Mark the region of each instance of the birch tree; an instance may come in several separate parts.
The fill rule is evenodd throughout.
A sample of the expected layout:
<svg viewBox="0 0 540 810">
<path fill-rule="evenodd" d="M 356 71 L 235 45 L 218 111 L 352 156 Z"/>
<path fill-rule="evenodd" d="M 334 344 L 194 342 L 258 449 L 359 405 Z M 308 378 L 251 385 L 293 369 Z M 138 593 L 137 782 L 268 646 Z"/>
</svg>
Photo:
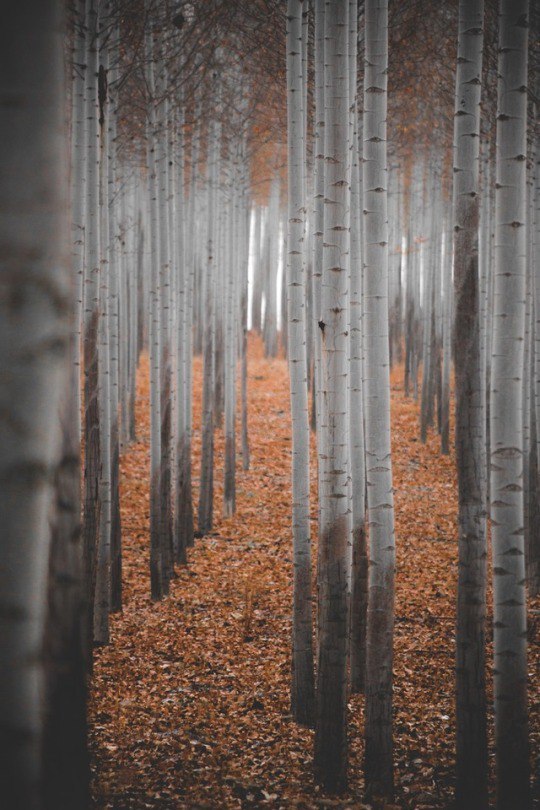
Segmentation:
<svg viewBox="0 0 540 810">
<path fill-rule="evenodd" d="M 149 195 L 150 201 L 150 234 L 151 262 L 148 321 L 149 325 L 151 439 L 150 444 L 150 560 L 151 594 L 153 599 L 158 600 L 163 597 L 164 591 L 161 531 L 162 527 L 161 490 L 160 478 L 161 472 L 161 420 L 160 381 L 160 343 L 159 270 L 160 258 L 158 184 L 155 138 L 156 118 L 154 99 L 155 89 L 152 33 L 149 28 L 145 33 L 145 53 L 147 61 L 147 79 L 149 94 L 148 120 L 146 128 Z"/>
<path fill-rule="evenodd" d="M 528 9 L 527 0 L 501 0 L 499 15 L 498 97 L 496 153 L 495 252 L 494 303 L 491 380 L 491 438 L 490 449 L 494 606 L 494 684 L 497 781 L 497 806 L 499 810 L 530 806 L 527 702 L 527 663 L 523 491 L 523 426 L 522 422 L 526 279 L 526 160 Z"/>
<path fill-rule="evenodd" d="M 353 692 L 363 691 L 365 686 L 365 667 L 367 612 L 367 583 L 368 567 L 365 519 L 365 460 L 363 391 L 362 378 L 363 368 L 362 311 L 363 307 L 362 290 L 362 178 L 361 163 L 362 149 L 360 120 L 362 115 L 358 110 L 356 49 L 357 33 L 357 12 L 355 3 L 349 6 L 349 56 L 351 67 L 349 79 L 350 107 L 351 120 L 350 127 L 352 136 L 351 145 L 350 283 L 349 331 L 350 335 L 350 385 L 349 398 L 351 466 L 352 534 L 353 551 L 352 555 L 350 652 L 351 688 Z M 351 59 L 351 52 L 354 47 L 355 53 Z"/>
<path fill-rule="evenodd" d="M 95 0 L 89 0 L 87 4 L 85 26 L 87 41 L 86 68 L 86 90 L 87 148 L 84 297 L 83 306 L 84 386 L 84 496 L 83 507 L 84 517 L 83 528 L 88 629 L 87 648 L 91 649 L 93 641 L 94 594 L 96 579 L 96 560 L 101 516 L 102 492 L 99 485 L 101 472 L 101 433 L 99 399 L 99 346 L 98 342 L 100 314 L 99 299 L 100 261 L 99 182 L 98 87 L 98 12 Z"/>
<path fill-rule="evenodd" d="M 309 725 L 313 722 L 314 704 L 314 681 L 312 635 L 310 523 L 309 518 L 309 428 L 305 315 L 305 268 L 303 262 L 304 220 L 304 170 L 302 141 L 304 137 L 303 117 L 302 64 L 302 0 L 287 0 L 287 95 L 288 125 L 288 251 L 287 260 L 288 316 L 288 355 L 290 379 L 292 429 L 292 513 L 294 569 L 291 706 L 293 715 L 298 722 Z"/>
<path fill-rule="evenodd" d="M 111 443 L 111 503 L 110 604 L 111 611 L 120 611 L 122 606 L 122 548 L 119 483 L 120 473 L 119 467 L 120 455 L 119 414 L 119 334 L 120 307 L 118 234 L 119 218 L 118 192 L 119 178 L 117 159 L 117 139 L 118 83 L 120 75 L 119 62 L 120 57 L 119 48 L 120 31 L 118 25 L 114 25 L 109 44 L 109 109 L 108 124 L 109 136 L 108 187 L 107 202 L 109 210 L 109 326 L 110 348 L 110 387 Z M 110 89 L 114 82 L 113 99 Z"/>
<path fill-rule="evenodd" d="M 221 126 L 217 120 L 210 122 L 208 165 L 208 231 L 206 265 L 206 302 L 203 359 L 203 413 L 201 479 L 198 514 L 198 530 L 204 534 L 212 529 L 213 507 L 214 423 L 214 366 L 215 320 L 214 316 L 215 300 L 215 286 L 217 238 L 217 230 L 215 213 L 217 188 L 220 169 L 220 148 Z"/>
<path fill-rule="evenodd" d="M 366 473 L 368 498 L 369 556 L 369 590 L 366 665 L 365 773 L 367 795 L 391 798 L 393 793 L 392 728 L 392 683 L 395 555 L 393 494 L 390 430 L 389 338 L 388 333 L 388 246 L 386 130 L 388 51 L 388 0 L 365 0 L 365 36 L 363 193 L 364 229 L 364 382 Z"/>
<path fill-rule="evenodd" d="M 195 130 L 192 134 L 191 155 L 191 171 L 187 221 L 187 227 L 185 231 L 186 249 L 185 255 L 186 267 L 185 277 L 186 289 L 186 315 L 184 325 L 185 344 L 184 348 L 185 368 L 185 417 L 184 434 L 179 455 L 179 474 L 180 482 L 178 491 L 177 510 L 181 524 L 179 543 L 179 548 L 186 548 L 193 545 L 194 525 L 192 490 L 192 402 L 193 358 L 193 318 L 195 275 L 197 256 L 195 241 L 195 222 L 200 142 L 200 126 L 199 122 L 200 104 L 197 104 Z"/>
<path fill-rule="evenodd" d="M 88 800 L 89 774 L 86 716 L 87 691 L 86 652 L 83 639 L 85 606 L 83 573 L 81 495 L 81 408 L 80 357 L 82 282 L 84 258 L 85 115 L 85 83 L 83 71 L 86 44 L 84 35 L 85 5 L 84 0 L 74 8 L 74 69 L 72 107 L 72 217 L 73 235 L 72 268 L 75 295 L 70 308 L 70 331 L 69 340 L 70 368 L 61 397 L 59 417 L 62 436 L 61 458 L 55 474 L 55 500 L 51 522 L 51 544 L 48 569 L 47 615 L 45 624 L 43 656 L 45 668 L 43 754 L 43 794 L 45 807 L 85 806 Z"/>
<path fill-rule="evenodd" d="M 160 410 L 161 418 L 160 441 L 161 452 L 160 459 L 160 534 L 163 576 L 163 587 L 166 595 L 169 591 L 169 582 L 173 574 L 172 469 L 172 386 L 171 281 L 173 270 L 171 261 L 170 230 L 168 226 L 170 156 L 168 146 L 167 128 L 169 123 L 168 84 L 168 74 L 163 58 L 163 43 L 159 42 L 154 49 L 156 60 L 156 76 L 157 136 L 155 142 L 157 157 L 159 221 L 160 262 L 159 271 L 160 309 L 159 332 L 160 360 Z"/>
<path fill-rule="evenodd" d="M 347 746 L 346 723 L 347 697 L 348 597 L 351 560 L 349 490 L 349 447 L 347 393 L 348 335 L 348 264 L 349 238 L 348 215 L 349 204 L 348 137 L 349 107 L 348 88 L 348 0 L 327 1 L 325 8 L 325 41 L 324 46 L 325 152 L 324 225 L 321 317 L 319 324 L 319 338 L 321 342 L 321 435 L 319 451 L 320 483 L 319 557 L 318 562 L 319 622 L 315 757 L 315 775 L 327 791 L 339 793 L 345 788 L 347 779 Z"/>
<path fill-rule="evenodd" d="M 98 209 L 100 241 L 100 272 L 98 296 L 99 316 L 98 341 L 99 372 L 98 377 L 98 401 L 100 425 L 100 454 L 101 462 L 99 483 L 101 507 L 96 563 L 96 583 L 94 609 L 94 643 L 102 645 L 109 642 L 109 617 L 111 602 L 111 582 L 110 571 L 111 549 L 111 429 L 109 319 L 109 220 L 108 197 L 108 53 L 106 44 L 101 41 L 99 51 L 98 96 L 99 124 L 99 146 Z"/>
<path fill-rule="evenodd" d="M 479 180 L 480 109 L 483 37 L 483 0 L 461 0 L 459 7 L 458 49 L 454 122 L 454 167 L 453 206 L 455 311 L 454 340 L 456 428 L 455 433 L 459 504 L 458 519 L 459 567 L 456 642 L 456 731 L 457 771 L 456 798 L 459 808 L 487 808 L 487 748 L 485 670 L 486 566 L 487 558 L 484 478 L 485 456 L 485 418 L 480 346 L 479 266 L 478 262 L 480 197 Z"/>
<path fill-rule="evenodd" d="M 224 258 L 224 335 L 224 413 L 225 453 L 224 476 L 223 513 L 226 518 L 232 516 L 236 509 L 236 436 L 235 401 L 237 346 L 236 348 L 237 325 L 237 314 L 235 305 L 237 297 L 236 281 L 237 277 L 238 245 L 236 241 L 237 209 L 235 197 L 237 193 L 236 185 L 238 180 L 236 169 L 230 155 L 229 160 L 228 216 L 227 239 L 227 254 Z"/>
<path fill-rule="evenodd" d="M 38 810 L 44 807 L 41 766 L 44 712 L 44 643 L 51 534 L 50 516 L 54 510 L 55 484 L 62 456 L 59 411 L 62 394 L 66 391 L 74 294 L 70 276 L 67 203 L 68 176 L 65 110 L 63 31 L 63 4 L 35 2 L 29 5 L 9 4 L 1 34 L 2 69 L 1 80 L 2 111 L 0 181 L 0 236 L 3 248 L 0 269 L 0 414 L 0 518 L 1 522 L 0 573 L 2 655 L 0 659 L 0 733 L 1 745 L 0 794 L 6 807 Z"/>
</svg>

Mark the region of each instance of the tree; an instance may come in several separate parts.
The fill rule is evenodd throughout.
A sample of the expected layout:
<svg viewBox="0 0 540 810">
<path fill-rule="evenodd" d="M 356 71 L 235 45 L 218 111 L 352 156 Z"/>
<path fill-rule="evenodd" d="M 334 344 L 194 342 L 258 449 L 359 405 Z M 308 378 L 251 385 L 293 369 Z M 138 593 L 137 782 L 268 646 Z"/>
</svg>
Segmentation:
<svg viewBox="0 0 540 810">
<path fill-rule="evenodd" d="M 365 773 L 367 795 L 391 798 L 393 793 L 392 730 L 392 684 L 395 554 L 390 422 L 389 346 L 388 325 L 388 247 L 386 134 L 388 43 L 388 0 L 365 0 L 365 39 L 363 193 L 364 227 L 364 373 L 365 435 L 369 541 L 368 614 L 366 666 Z"/>
<path fill-rule="evenodd" d="M 530 805 L 527 700 L 526 694 L 527 676 L 526 605 L 523 494 L 523 384 L 525 321 L 526 237 L 526 162 L 528 7 L 527 0 L 501 0 L 499 16 L 498 100 L 496 154 L 495 251 L 494 304 L 491 380 L 491 504 L 494 599 L 494 688 L 497 759 L 497 807 L 501 810 Z"/>
<path fill-rule="evenodd" d="M 72 155 L 72 218 L 73 232 L 72 269 L 75 295 L 71 300 L 69 346 L 70 358 L 69 373 L 65 381 L 66 388 L 61 397 L 59 417 L 62 434 L 61 458 L 55 474 L 56 499 L 52 509 L 46 623 L 44 633 L 44 664 L 45 668 L 43 754 L 43 803 L 48 808 L 85 806 L 88 800 L 89 776 L 86 711 L 87 695 L 87 664 L 84 644 L 85 612 L 81 510 L 81 408 L 80 357 L 82 280 L 84 254 L 85 99 L 84 73 L 79 66 L 85 63 L 84 0 L 74 10 L 75 43 L 74 48 L 75 69 L 73 86 Z"/>
<path fill-rule="evenodd" d="M 215 120 L 210 123 L 208 167 L 208 224 L 206 286 L 206 327 L 204 335 L 203 362 L 203 417 L 201 479 L 198 519 L 199 531 L 204 534 L 211 530 L 213 513 L 214 417 L 213 409 L 215 376 L 214 369 L 215 321 L 215 308 L 217 304 L 215 295 L 216 273 L 217 229 L 215 212 L 218 181 L 220 172 L 220 149 L 221 125 Z"/>
<path fill-rule="evenodd" d="M 63 4 L 35 2 L 28 8 L 12 2 L 7 9 L 1 37 L 3 67 L 1 75 L 3 124 L 1 130 L 0 234 L 3 247 L 0 271 L 0 414 L 0 515 L 2 530 L 0 573 L 2 656 L 0 660 L 0 732 L 2 761 L 0 795 L 8 807 L 35 810 L 43 807 L 41 759 L 44 715 L 43 696 L 45 676 L 43 655 L 51 535 L 50 514 L 54 514 L 57 478 L 63 457 L 59 413 L 69 369 L 74 289 L 70 279 L 67 202 L 68 154 L 64 123 Z"/>
<path fill-rule="evenodd" d="M 83 530 L 85 565 L 85 580 L 87 591 L 87 649 L 91 651 L 93 642 L 94 599 L 96 580 L 97 558 L 102 507 L 102 490 L 100 486 L 102 445 L 99 398 L 100 364 L 99 341 L 100 309 L 100 277 L 101 239 L 98 203 L 99 199 L 100 157 L 98 127 L 98 12 L 95 0 L 87 0 L 85 25 L 87 45 L 86 62 L 86 117 L 88 125 L 87 143 L 84 298 L 83 303 L 84 389 L 84 471 Z M 89 664 L 92 656 L 89 651 Z"/>
<path fill-rule="evenodd" d="M 459 563 L 456 644 L 456 668 L 457 770 L 456 801 L 460 808 L 487 808 L 487 743 L 485 677 L 486 548 L 485 437 L 484 386 L 480 353 L 479 250 L 479 217 L 480 209 L 479 174 L 480 107 L 483 36 L 483 0 L 461 1 L 459 7 L 459 21 L 454 128 L 454 184 L 453 188 L 455 313 L 454 330 L 455 393 L 456 421 L 455 433 L 459 507 L 458 518 Z"/>
<path fill-rule="evenodd" d="M 356 5 L 349 6 L 349 57 L 351 61 L 349 90 L 351 119 L 351 170 L 350 259 L 350 308 L 349 312 L 350 352 L 349 366 L 350 374 L 349 406 L 350 420 L 352 532 L 353 554 L 352 558 L 350 651 L 351 687 L 352 692 L 363 692 L 365 687 L 365 666 L 368 592 L 367 587 L 368 568 L 365 505 L 366 482 L 365 477 L 364 415 L 362 378 L 363 368 L 362 311 L 363 307 L 362 288 L 362 174 L 361 165 L 362 143 L 361 125 L 362 115 L 357 108 L 356 88 L 357 82 L 356 56 L 357 24 Z M 356 51 L 351 59 L 353 47 Z"/>
<path fill-rule="evenodd" d="M 158 188 L 158 171 L 156 153 L 156 126 L 154 61 L 152 32 L 149 26 L 145 32 L 145 50 L 147 58 L 147 79 L 149 95 L 148 119 L 146 123 L 147 154 L 150 207 L 150 229 L 151 263 L 149 299 L 149 337 L 151 437 L 150 482 L 150 560 L 151 596 L 156 601 L 163 597 L 165 589 L 163 572 L 162 514 L 161 491 L 161 409 L 160 386 L 160 309 L 159 305 L 160 293 L 159 287 L 160 283 L 159 265 L 160 261 Z"/>
<path fill-rule="evenodd" d="M 287 92 L 288 122 L 288 224 L 287 251 L 288 355 L 290 375 L 292 430 L 292 517 L 294 568 L 291 707 L 293 715 L 298 722 L 308 725 L 313 724 L 314 708 L 314 680 L 312 636 L 311 577 L 311 555 L 309 505 L 309 429 L 305 314 L 305 269 L 303 258 L 305 200 L 304 199 L 303 128 L 302 55 L 302 0 L 287 0 Z"/>
<path fill-rule="evenodd" d="M 325 12 L 324 76 L 325 120 L 324 152 L 325 156 L 324 225 L 321 312 L 318 331 L 321 344 L 321 435 L 319 447 L 320 487 L 319 557 L 318 561 L 319 623 L 315 758 L 316 776 L 327 791 L 338 793 L 346 787 L 347 753 L 346 721 L 347 699 L 347 670 L 349 595 L 351 560 L 349 490 L 349 449 L 347 391 L 348 342 L 349 180 L 348 128 L 349 124 L 348 73 L 348 0 L 326 1 Z"/>
</svg>

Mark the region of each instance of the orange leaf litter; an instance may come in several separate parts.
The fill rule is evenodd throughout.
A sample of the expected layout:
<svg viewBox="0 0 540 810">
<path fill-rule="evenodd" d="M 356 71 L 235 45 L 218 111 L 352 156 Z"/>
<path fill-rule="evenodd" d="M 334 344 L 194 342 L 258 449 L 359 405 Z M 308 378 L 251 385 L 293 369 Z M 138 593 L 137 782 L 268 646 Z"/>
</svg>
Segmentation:
<svg viewBox="0 0 540 810">
<path fill-rule="evenodd" d="M 349 792 L 338 799 L 325 797 L 314 784 L 311 772 L 312 731 L 294 725 L 289 711 L 290 625 L 291 596 L 290 465 L 291 446 L 287 365 L 284 359 L 264 359 L 259 341 L 250 335 L 248 392 L 251 470 L 244 472 L 238 455 L 237 512 L 233 519 L 221 518 L 223 454 L 222 426 L 216 430 L 215 530 L 189 550 L 189 567 L 178 570 L 168 599 L 154 604 L 149 597 L 149 382 L 147 358 L 143 356 L 138 379 L 137 423 L 138 441 L 124 450 L 120 466 L 124 554 L 124 613 L 111 617 L 111 645 L 96 651 L 90 709 L 90 733 L 93 764 L 93 807 L 100 810 L 208 808 L 362 808 L 362 696 L 351 697 Z M 456 484 L 453 458 L 439 455 L 439 438 L 432 432 L 425 447 L 419 441 L 417 402 L 403 397 L 403 370 L 399 366 L 392 373 L 392 412 L 397 556 L 395 652 L 395 755 L 396 803 L 385 808 L 445 808 L 451 803 L 454 760 L 454 619 L 457 569 L 456 550 Z M 540 599 L 530 609 L 530 664 L 531 748 L 538 755 L 540 735 Z M 194 494 L 196 506 L 200 455 L 201 360 L 194 359 Z M 316 500 L 313 486 L 312 525 L 316 534 Z M 313 442 L 312 481 L 316 478 Z"/>
</svg>

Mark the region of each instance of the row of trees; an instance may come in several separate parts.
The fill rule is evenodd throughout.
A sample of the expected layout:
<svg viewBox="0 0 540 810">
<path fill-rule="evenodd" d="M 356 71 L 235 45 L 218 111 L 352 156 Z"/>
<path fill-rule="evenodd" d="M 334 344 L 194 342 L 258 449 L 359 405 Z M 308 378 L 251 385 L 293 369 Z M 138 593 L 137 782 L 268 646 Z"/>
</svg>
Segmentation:
<svg viewBox="0 0 540 810">
<path fill-rule="evenodd" d="M 104 0 L 77 0 L 67 16 L 61 2 L 34 3 L 29 26 L 22 11 L 12 8 L 1 41 L 9 65 L 2 79 L 7 113 L 2 132 L 3 261 L 2 274 L 2 466 L 5 482 L 0 509 L 6 532 L 0 567 L 2 641 L 0 711 L 3 764 L 0 791 L 11 808 L 84 807 L 88 798 L 89 772 L 86 737 L 86 695 L 94 645 L 109 643 L 109 615 L 122 609 L 122 530 L 120 517 L 119 462 L 121 448 L 135 440 L 136 374 L 141 353 L 148 350 L 151 376 L 150 585 L 153 600 L 166 596 L 175 566 L 184 564 L 195 534 L 211 531 L 214 512 L 214 431 L 222 422 L 226 440 L 223 513 L 235 513 L 236 413 L 240 412 L 242 464 L 249 468 L 247 409 L 247 290 L 250 241 L 263 251 L 268 268 L 276 266 L 280 238 L 278 181 L 269 206 L 256 206 L 265 228 L 253 233 L 250 166 L 256 146 L 251 141 L 250 120 L 261 101 L 251 89 L 240 36 L 256 38 L 262 8 L 235 9 L 246 30 L 231 28 L 231 8 L 210 4 L 203 9 L 148 0 L 134 5 Z M 202 350 L 204 362 L 202 463 L 197 517 L 192 495 L 192 354 Z M 276 275 L 269 271 L 262 297 L 269 314 Z M 22 70 L 15 55 L 29 52 L 34 56 Z M 276 326 L 267 329 L 269 343 L 275 342 Z M 214 53 L 214 38 L 221 39 L 224 48 Z"/>
<path fill-rule="evenodd" d="M 315 725 L 315 772 L 326 789 L 339 793 L 346 785 L 348 692 L 365 692 L 365 773 L 367 797 L 393 797 L 392 744 L 392 664 L 394 549 L 388 369 L 392 358 L 405 360 L 405 392 L 420 399 L 420 439 L 435 425 L 441 434 L 441 452 L 449 453 L 451 357 L 455 366 L 455 435 L 459 498 L 459 567 L 456 652 L 457 769 L 456 799 L 459 807 L 488 807 L 488 775 L 485 664 L 488 515 L 493 546 L 495 722 L 499 808 L 530 806 L 526 681 L 526 586 L 537 595 L 540 542 L 538 526 L 536 276 L 538 261 L 536 96 L 527 94 L 529 26 L 527 2 L 500 2 L 497 26 L 493 5 L 477 0 L 459 3 L 453 132 L 434 139 L 430 147 L 414 152 L 402 143 L 387 166 L 388 3 L 384 0 L 314 2 L 313 41 L 306 36 L 311 10 L 299 0 L 289 0 L 287 11 L 288 160 L 289 179 L 287 275 L 293 442 L 293 528 L 295 557 L 292 704 L 297 721 Z M 316 669 L 311 648 L 308 393 L 310 372 L 315 379 L 319 502 Z M 496 56 L 493 41 L 484 41 L 484 29 L 498 38 L 497 84 L 485 77 Z M 313 60 L 312 84 L 304 64 Z"/>
<path fill-rule="evenodd" d="M 293 623 L 293 710 L 299 722 L 315 722 L 315 770 L 327 790 L 339 793 L 346 786 L 347 740 L 348 659 L 350 655 L 352 689 L 366 692 L 366 791 L 369 797 L 393 794 L 391 713 L 394 544 L 390 428 L 388 311 L 387 300 L 388 234 L 386 175 L 387 5 L 369 1 L 365 7 L 365 69 L 363 94 L 358 95 L 357 62 L 358 11 L 356 2 L 316 3 L 314 52 L 315 86 L 313 184 L 313 207 L 307 203 L 305 178 L 308 119 L 303 73 L 302 2 L 289 0 L 287 18 L 289 205 L 288 278 L 289 293 L 289 353 L 293 426 L 293 517 L 295 564 Z M 311 613 L 308 448 L 309 436 L 307 387 L 306 310 L 314 321 L 314 367 L 317 426 L 319 514 L 316 690 L 311 642 Z M 306 266 L 312 261 L 312 303 L 306 304 Z M 369 584 L 365 524 L 366 505 L 369 512 L 370 557 Z"/>
</svg>

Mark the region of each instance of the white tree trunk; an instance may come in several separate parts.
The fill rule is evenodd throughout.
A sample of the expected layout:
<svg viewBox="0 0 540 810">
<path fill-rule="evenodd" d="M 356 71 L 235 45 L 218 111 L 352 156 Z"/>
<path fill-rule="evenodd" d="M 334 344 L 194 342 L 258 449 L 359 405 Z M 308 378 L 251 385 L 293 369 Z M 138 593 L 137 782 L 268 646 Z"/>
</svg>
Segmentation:
<svg viewBox="0 0 540 810">
<path fill-rule="evenodd" d="M 496 160 L 496 223 L 493 336 L 491 381 L 491 504 L 494 586 L 494 675 L 495 725 L 497 752 L 497 805 L 500 810 L 530 807 L 527 703 L 527 662 L 523 492 L 523 372 L 525 325 L 526 259 L 526 219 L 527 25 L 528 0 L 501 0 L 499 22 L 498 102 Z"/>
<path fill-rule="evenodd" d="M 210 137 L 208 162 L 208 208 L 207 212 L 208 230 L 205 280 L 206 284 L 206 304 L 204 322 L 203 383 L 202 446 L 201 467 L 201 477 L 198 516 L 198 527 L 200 532 L 205 534 L 211 530 L 213 517 L 213 476 L 214 454 L 214 357 L 215 321 L 214 317 L 215 295 L 216 253 L 218 238 L 218 231 L 216 219 L 216 200 L 220 161 L 219 155 L 220 149 L 221 125 L 215 120 L 210 123 Z"/>
<path fill-rule="evenodd" d="M 365 522 L 365 459 L 363 391 L 362 290 L 362 177 L 361 161 L 362 155 L 362 141 L 359 136 L 360 118 L 357 98 L 355 104 L 351 103 L 352 125 L 351 156 L 350 279 L 349 329 L 350 337 L 350 374 L 349 397 L 351 463 L 352 531 L 353 555 L 351 585 L 351 633 L 350 650 L 351 688 L 353 692 L 364 691 L 367 614 L 367 583 L 368 567 Z M 357 13 L 356 2 L 349 7 L 349 47 L 356 49 L 357 31 Z M 350 87 L 351 102 L 356 94 L 357 72 L 356 51 L 351 66 Z"/>
<path fill-rule="evenodd" d="M 167 98 L 168 82 L 168 75 L 161 52 L 156 64 L 157 120 L 157 136 L 156 140 L 157 160 L 159 220 L 160 263 L 159 267 L 160 279 L 160 322 L 159 329 L 160 351 L 160 403 L 161 421 L 160 490 L 161 518 L 160 539 L 162 551 L 163 587 L 165 595 L 169 592 L 169 583 L 173 573 L 172 459 L 173 442 L 172 429 L 172 341 L 170 315 L 171 311 L 171 287 L 172 267 L 169 234 L 168 209 L 170 159 L 167 128 L 169 119 L 168 112 L 169 106 Z M 162 41 L 155 49 L 161 51 L 163 45 Z"/>
<path fill-rule="evenodd" d="M 239 244 L 238 239 L 238 222 L 236 201 L 238 176 L 234 162 L 229 155 L 229 182 L 227 207 L 228 211 L 227 244 L 227 251 L 223 261 L 225 289 L 224 294 L 224 392 L 225 426 L 225 455 L 223 513 L 225 517 L 232 517 L 236 508 L 236 436 L 235 423 L 236 361 L 237 357 L 236 340 L 238 324 L 236 308 L 237 292 L 236 282 Z"/>
<path fill-rule="evenodd" d="M 156 117 L 154 97 L 155 89 L 152 33 L 148 30 L 145 37 L 147 65 L 147 80 L 149 90 L 147 132 L 148 189 L 150 200 L 150 267 L 149 318 L 150 382 L 151 439 L 150 444 L 150 559 L 151 593 L 152 599 L 157 600 L 161 599 L 164 593 L 162 560 L 160 483 L 161 465 L 161 418 L 160 395 L 160 297 L 159 284 L 160 250 L 159 227 L 158 185 L 156 153 Z"/>
<path fill-rule="evenodd" d="M 389 351 L 388 328 L 388 244 L 386 126 L 387 101 L 388 36 L 388 0 L 365 0 L 364 148 L 363 204 L 364 214 L 364 381 L 366 468 L 369 523 L 369 592 L 366 666 L 365 773 L 367 795 L 391 798 L 393 793 L 392 728 L 392 671 L 393 649 L 395 553 L 390 423 Z"/>
<path fill-rule="evenodd" d="M 108 199 L 108 87 L 108 60 L 107 45 L 100 43 L 99 89 L 98 87 L 100 145 L 98 211 L 99 219 L 100 241 L 99 327 L 98 334 L 99 370 L 98 381 L 100 420 L 101 462 L 99 488 L 100 486 L 101 508 L 97 555 L 96 588 L 94 608 L 94 642 L 101 645 L 109 642 L 109 622 L 111 586 L 110 568 L 111 550 L 111 425 L 109 327 L 109 222 Z"/>
<path fill-rule="evenodd" d="M 86 117 L 88 124 L 87 151 L 85 242 L 85 263 L 83 319 L 84 375 L 84 519 L 83 526 L 85 565 L 85 579 L 87 591 L 87 648 L 91 651 L 93 640 L 93 610 L 96 576 L 96 561 L 101 511 L 101 493 L 99 482 L 101 471 L 101 433 L 99 399 L 99 370 L 100 361 L 98 343 L 100 314 L 99 297 L 100 271 L 100 229 L 98 204 L 99 196 L 99 175 L 100 157 L 98 127 L 98 65 L 97 42 L 98 14 L 95 0 L 90 0 L 87 6 L 86 21 L 87 52 L 86 71 Z"/>
<path fill-rule="evenodd" d="M 348 326 L 349 207 L 350 201 L 348 131 L 349 120 L 348 79 L 348 0 L 327 1 L 325 9 L 325 191 L 322 296 L 319 336 L 321 343 L 321 439 L 319 451 L 320 477 L 320 510 L 318 576 L 319 598 L 319 634 L 315 755 L 315 776 L 329 792 L 340 792 L 346 787 L 347 753 L 347 736 L 346 732 L 349 589 L 351 563 L 348 410 L 347 396 Z"/>
<path fill-rule="evenodd" d="M 287 242 L 288 338 L 292 428 L 292 516 L 294 568 L 291 707 L 294 718 L 302 724 L 312 724 L 314 707 L 314 682 L 312 641 L 311 552 L 309 510 L 309 432 L 305 313 L 305 268 L 303 260 L 304 216 L 303 112 L 302 75 L 302 0 L 289 0 L 287 10 L 287 95 L 288 127 L 288 238 Z"/>
<path fill-rule="evenodd" d="M 63 32 L 63 4 L 55 2 L 11 5 L 2 27 L 1 42 L 4 65 L 0 81 L 2 96 L 0 215 L 2 262 L 0 269 L 0 414 L 0 518 L 3 536 L 0 551 L 0 592 L 2 596 L 0 627 L 2 650 L 0 665 L 0 730 L 1 744 L 0 794 L 5 807 L 38 810 L 44 807 L 41 764 L 42 753 L 44 666 L 43 656 L 51 532 L 50 518 L 55 496 L 55 483 L 61 457 L 60 406 L 70 363 L 70 336 L 75 288 L 70 277 L 69 225 L 67 201 L 69 153 L 65 129 L 65 104 Z"/>
<path fill-rule="evenodd" d="M 487 808 L 487 749 L 485 671 L 486 570 L 487 557 L 484 479 L 485 457 L 485 418 L 480 346 L 479 267 L 478 263 L 480 198 L 479 187 L 480 96 L 481 90 L 483 34 L 483 0 L 461 0 L 459 7 L 459 23 L 454 126 L 454 169 L 453 206 L 455 309 L 454 336 L 454 355 L 456 382 L 456 455 L 459 501 L 458 527 L 459 571 L 456 639 L 457 801 L 460 808 Z"/>
</svg>

